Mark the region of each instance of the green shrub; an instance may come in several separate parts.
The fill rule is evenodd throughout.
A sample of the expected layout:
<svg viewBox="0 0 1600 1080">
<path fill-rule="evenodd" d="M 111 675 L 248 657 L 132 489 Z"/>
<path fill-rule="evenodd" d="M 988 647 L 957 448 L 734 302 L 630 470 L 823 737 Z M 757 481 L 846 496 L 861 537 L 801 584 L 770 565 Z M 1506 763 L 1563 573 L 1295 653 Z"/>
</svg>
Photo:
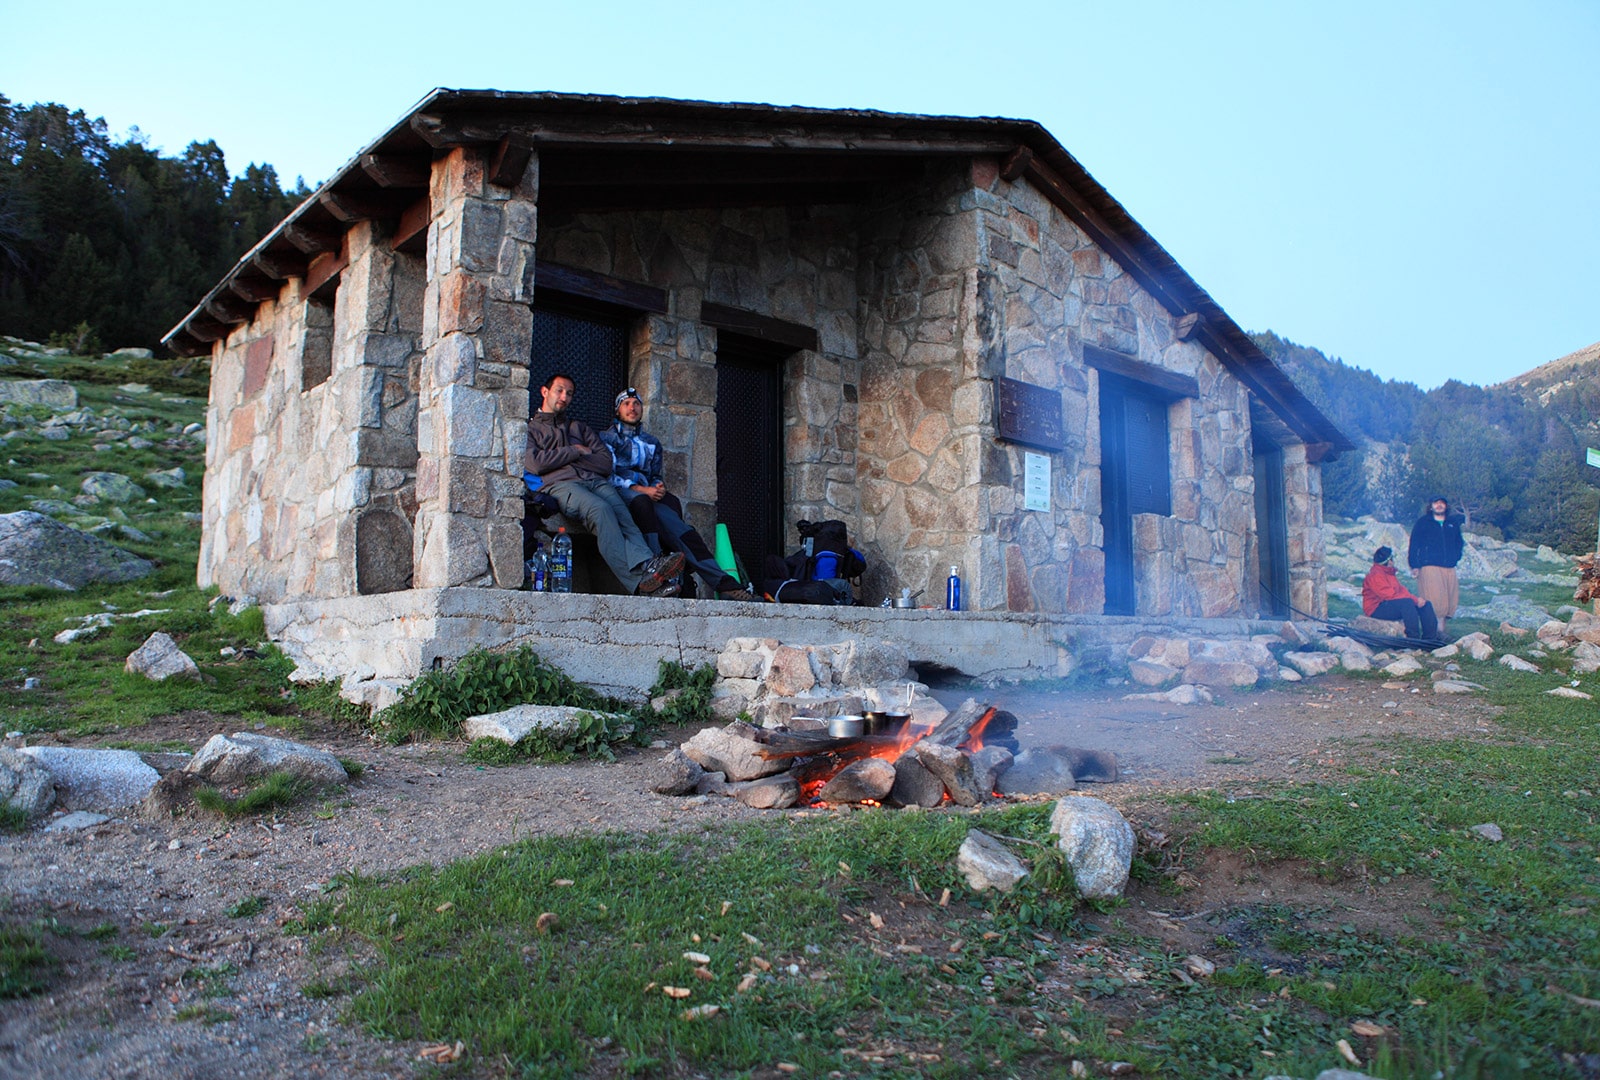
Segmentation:
<svg viewBox="0 0 1600 1080">
<path fill-rule="evenodd" d="M 466 653 L 452 668 L 433 670 L 405 687 L 400 701 L 375 717 L 380 735 L 392 743 L 404 742 L 423 734 L 447 737 L 458 735 L 465 719 L 522 704 L 571 706 L 604 712 L 628 712 L 626 704 L 604 696 L 576 682 L 525 645 L 508 652 L 492 652 L 479 648 Z"/>
<path fill-rule="evenodd" d="M 236 798 L 230 798 L 214 788 L 200 788 L 195 793 L 195 802 L 202 808 L 229 818 L 262 812 L 290 804 L 311 790 L 312 785 L 285 771 L 271 774 Z"/>
</svg>

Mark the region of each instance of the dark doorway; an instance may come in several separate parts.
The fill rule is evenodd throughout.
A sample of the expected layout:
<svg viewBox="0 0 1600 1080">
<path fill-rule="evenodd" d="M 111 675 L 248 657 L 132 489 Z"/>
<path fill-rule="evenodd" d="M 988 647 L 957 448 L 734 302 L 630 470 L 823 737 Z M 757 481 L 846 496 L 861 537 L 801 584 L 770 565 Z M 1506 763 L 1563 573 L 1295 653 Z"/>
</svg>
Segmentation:
<svg viewBox="0 0 1600 1080">
<path fill-rule="evenodd" d="M 765 554 L 784 554 L 782 420 L 781 399 L 783 358 L 792 350 L 721 330 L 718 337 L 717 368 L 717 520 L 728 527 L 732 546 L 748 573 L 759 579 Z"/>
<path fill-rule="evenodd" d="M 629 354 L 630 318 L 606 306 L 546 291 L 540 293 L 533 309 L 532 342 L 530 362 L 530 414 L 539 410 L 542 401 L 539 387 L 554 373 L 570 375 L 577 389 L 567 415 L 584 421 L 597 432 L 607 429 L 613 421 L 612 400 L 626 386 Z"/>
<path fill-rule="evenodd" d="M 1101 452 L 1101 517 L 1105 547 L 1105 614 L 1132 615 L 1136 610 L 1132 515 L 1143 513 L 1170 515 L 1171 509 L 1167 396 L 1150 390 L 1133 381 L 1101 371 L 1099 377 Z"/>
<path fill-rule="evenodd" d="M 1290 615 L 1289 596 L 1289 564 L 1283 450 L 1257 434 L 1253 439 L 1253 469 L 1255 490 L 1256 540 L 1261 590 L 1260 611 L 1262 615 L 1285 616 Z"/>
</svg>

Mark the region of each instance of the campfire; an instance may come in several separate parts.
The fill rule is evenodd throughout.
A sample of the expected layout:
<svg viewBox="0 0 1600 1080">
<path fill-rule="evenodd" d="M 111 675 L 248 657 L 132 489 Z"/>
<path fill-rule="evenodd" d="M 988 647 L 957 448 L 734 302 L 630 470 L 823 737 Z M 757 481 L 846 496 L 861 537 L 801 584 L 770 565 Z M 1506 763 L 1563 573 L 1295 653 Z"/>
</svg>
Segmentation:
<svg viewBox="0 0 1600 1080">
<path fill-rule="evenodd" d="M 946 801 L 970 807 L 999 794 L 996 783 L 1014 759 L 1016 718 L 1011 713 L 970 700 L 935 724 L 919 724 L 907 717 L 900 727 L 871 734 L 836 736 L 828 733 L 828 719 L 798 716 L 776 726 L 759 728 L 742 721 L 701 732 L 663 762 L 663 779 L 672 783 L 656 783 L 656 790 L 674 794 L 728 794 L 749 805 L 767 808 L 849 805 L 934 807 Z"/>
<path fill-rule="evenodd" d="M 727 795 L 757 809 L 805 806 L 975 806 L 997 795 L 1056 794 L 1074 787 L 1076 780 L 1115 782 L 1118 768 L 1114 754 L 1060 746 L 1018 749 L 1015 715 L 972 698 L 950 713 L 911 677 L 905 648 L 891 642 L 861 638 L 828 644 L 788 645 L 770 638 L 734 638 L 719 657 L 711 709 L 727 726 L 704 729 L 660 760 L 650 787 L 663 795 Z"/>
</svg>

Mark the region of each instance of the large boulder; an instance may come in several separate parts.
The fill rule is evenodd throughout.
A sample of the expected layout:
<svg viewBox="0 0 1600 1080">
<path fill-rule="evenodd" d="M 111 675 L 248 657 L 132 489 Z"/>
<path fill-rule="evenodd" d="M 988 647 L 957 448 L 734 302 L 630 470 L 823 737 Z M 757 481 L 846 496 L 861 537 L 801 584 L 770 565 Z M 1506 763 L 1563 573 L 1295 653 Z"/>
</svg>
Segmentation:
<svg viewBox="0 0 1600 1080">
<path fill-rule="evenodd" d="M 76 409 L 78 405 L 77 390 L 69 383 L 61 380 L 46 379 L 42 380 L 0 380 L 0 403 L 43 405 L 56 408 Z"/>
<path fill-rule="evenodd" d="M 724 773 L 730 782 L 748 781 L 785 771 L 792 762 L 781 759 L 769 760 L 760 756 L 761 745 L 750 737 L 751 728 L 740 722 L 736 722 L 725 728 L 706 728 L 695 734 L 682 748 L 685 754 L 707 771 Z"/>
<path fill-rule="evenodd" d="M 536 730 L 563 733 L 576 731 L 579 726 L 579 714 L 592 711 L 569 706 L 545 706 L 530 704 L 521 704 L 499 712 L 471 717 L 463 722 L 463 734 L 468 740 L 490 739 L 514 746 Z"/>
<path fill-rule="evenodd" d="M 1037 794 L 1058 795 L 1076 788 L 1074 773 L 1075 751 L 1070 747 L 1054 746 L 1039 748 L 1029 748 L 1016 755 L 1011 766 L 997 779 L 997 790 L 1003 795 L 1020 795 Z"/>
<path fill-rule="evenodd" d="M 230 736 L 219 734 L 212 737 L 185 767 L 185 771 L 216 785 L 245 784 L 277 772 L 286 772 L 298 779 L 317 784 L 345 784 L 349 775 L 337 758 L 328 752 L 288 740 L 249 732 L 237 732 Z"/>
<path fill-rule="evenodd" d="M 1059 837 L 1058 844 L 1073 871 L 1078 890 L 1084 898 L 1104 898 L 1120 896 L 1126 885 L 1135 848 L 1135 836 L 1132 827 L 1116 809 L 1102 800 L 1080 796 L 1067 796 L 1058 802 L 1051 816 L 1050 831 Z"/>
<path fill-rule="evenodd" d="M 0 585 L 42 585 L 74 591 L 96 581 L 121 582 L 144 577 L 154 570 L 152 563 L 95 537 L 34 511 L 19 511 L 0 515 Z"/>
<path fill-rule="evenodd" d="M 159 781 L 159 773 L 132 751 L 122 750 L 45 746 L 22 748 L 19 752 L 32 758 L 49 773 L 56 788 L 58 802 L 69 810 L 117 811 L 138 804 Z"/>
<path fill-rule="evenodd" d="M 831 804 L 857 803 L 869 800 L 881 801 L 889 794 L 896 780 L 896 769 L 890 761 L 875 757 L 867 757 L 850 763 L 828 780 L 818 793 L 818 799 Z"/>
<path fill-rule="evenodd" d="M 7 748 L 0 748 L 0 802 L 24 814 L 26 820 L 31 821 L 40 817 L 54 805 L 56 791 L 50 772 L 32 756 Z"/>
<path fill-rule="evenodd" d="M 128 502 L 145 497 L 145 491 L 125 475 L 111 472 L 90 472 L 84 476 L 80 486 L 82 492 L 97 499 L 117 503 Z"/>
<path fill-rule="evenodd" d="M 128 673 L 142 675 L 155 681 L 162 681 L 176 677 L 199 680 L 201 675 L 193 659 L 181 650 L 170 636 L 157 630 L 125 660 L 125 669 Z"/>
</svg>

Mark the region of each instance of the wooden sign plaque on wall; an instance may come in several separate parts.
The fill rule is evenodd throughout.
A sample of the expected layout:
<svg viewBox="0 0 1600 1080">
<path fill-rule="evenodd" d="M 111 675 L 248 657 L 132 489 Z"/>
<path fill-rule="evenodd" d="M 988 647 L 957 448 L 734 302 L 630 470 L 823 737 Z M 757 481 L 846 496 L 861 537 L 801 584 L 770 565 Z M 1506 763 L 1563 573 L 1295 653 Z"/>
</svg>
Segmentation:
<svg viewBox="0 0 1600 1080">
<path fill-rule="evenodd" d="M 1047 450 L 1061 450 L 1065 448 L 1062 402 L 1059 391 L 1000 376 L 995 382 L 997 406 L 996 410 L 998 435 L 1000 439 Z"/>
</svg>

